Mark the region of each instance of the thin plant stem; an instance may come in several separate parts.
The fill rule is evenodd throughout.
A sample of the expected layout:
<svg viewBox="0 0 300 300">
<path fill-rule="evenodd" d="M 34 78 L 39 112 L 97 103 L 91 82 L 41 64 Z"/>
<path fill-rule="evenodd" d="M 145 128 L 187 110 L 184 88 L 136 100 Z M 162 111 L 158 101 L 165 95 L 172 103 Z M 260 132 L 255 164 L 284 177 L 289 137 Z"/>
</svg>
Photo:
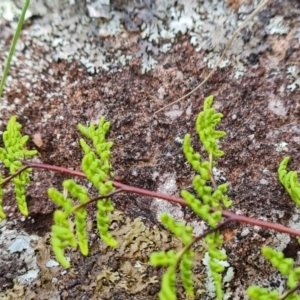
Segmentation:
<svg viewBox="0 0 300 300">
<path fill-rule="evenodd" d="M 78 205 L 74 207 L 73 211 L 76 211 L 83 207 L 84 207 L 89 204 L 93 202 L 94 202 L 105 199 L 109 198 L 115 194 L 122 192 L 122 189 L 119 189 L 115 190 L 105 195 L 100 196 L 90 199 L 86 202 Z"/>
<path fill-rule="evenodd" d="M 209 153 L 209 169 L 211 182 L 213 186 L 214 190 L 218 190 L 216 189 L 218 188 L 214 177 L 213 170 L 213 157 L 212 153 Z"/>
<path fill-rule="evenodd" d="M 289 290 L 280 297 L 280 300 L 284 300 L 285 299 L 290 295 L 296 291 L 300 289 L 300 283 L 294 288 Z"/>
<path fill-rule="evenodd" d="M 25 0 L 24 6 L 23 6 L 22 10 L 17 27 L 13 38 L 12 42 L 6 62 L 4 69 L 3 74 L 0 85 L 0 98 L 1 98 L 6 80 L 10 66 L 11 62 L 19 36 L 24 22 L 26 12 L 30 3 L 30 0 Z"/>
<path fill-rule="evenodd" d="M 222 210 L 221 212 L 223 217 L 231 219 L 231 221 L 235 221 L 241 223 L 245 223 L 250 225 L 257 226 L 277 231 L 278 232 L 290 234 L 290 235 L 300 237 L 300 231 L 278 224 L 271 222 L 259 220 L 257 219 L 236 214 L 227 210 Z M 160 193 L 151 191 L 144 189 L 131 186 L 114 181 L 111 181 L 114 186 L 118 189 L 123 190 L 120 192 L 125 192 L 143 195 L 148 197 L 162 199 L 170 202 L 179 204 L 183 206 L 188 206 L 185 200 L 181 198 Z M 27 167 L 47 170 L 61 173 L 83 178 L 86 178 L 85 174 L 81 172 L 72 170 L 66 168 L 54 166 L 46 164 L 24 161 L 21 162 Z M 211 208 L 212 213 L 218 209 Z"/>
<path fill-rule="evenodd" d="M 4 178 L 2 182 L 0 182 L 0 187 L 5 185 L 6 183 L 10 181 L 15 177 L 17 176 L 24 171 L 29 168 L 30 168 L 29 166 L 25 166 L 21 168 L 16 172 L 10 176 L 9 176 L 5 178 Z"/>
<path fill-rule="evenodd" d="M 226 53 L 230 47 L 233 41 L 236 37 L 241 31 L 256 14 L 267 4 L 269 0 L 265 0 L 259 4 L 256 8 L 237 29 L 226 46 L 221 56 L 211 71 L 206 77 L 198 86 L 188 93 L 178 99 L 159 109 L 154 112 L 154 115 L 180 101 L 186 98 L 192 94 L 207 82 L 215 72 L 217 68 L 220 64 L 224 58 Z"/>
<path fill-rule="evenodd" d="M 191 248 L 194 244 L 205 237 L 209 234 L 219 230 L 229 223 L 236 220 L 234 220 L 230 218 L 224 221 L 216 226 L 215 228 L 211 228 L 202 233 L 201 235 L 197 236 L 187 245 L 180 251 L 180 254 L 177 260 L 177 265 L 186 251 Z"/>
</svg>

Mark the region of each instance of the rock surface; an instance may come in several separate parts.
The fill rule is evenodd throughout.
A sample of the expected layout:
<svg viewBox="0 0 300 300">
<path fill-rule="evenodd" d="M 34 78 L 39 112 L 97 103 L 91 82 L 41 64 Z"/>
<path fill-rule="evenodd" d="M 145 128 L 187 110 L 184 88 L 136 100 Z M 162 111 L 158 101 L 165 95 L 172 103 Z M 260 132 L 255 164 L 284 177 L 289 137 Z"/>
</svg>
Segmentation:
<svg viewBox="0 0 300 300">
<path fill-rule="evenodd" d="M 220 181 L 227 180 L 230 184 L 229 196 L 234 202 L 233 210 L 239 213 L 297 228 L 299 223 L 300 214 L 277 179 L 277 167 L 284 156 L 292 156 L 290 168 L 299 171 L 300 151 L 300 102 L 299 98 L 300 6 L 298 1 L 270 1 L 233 43 L 225 61 L 205 86 L 188 98 L 155 115 L 155 111 L 182 96 L 197 86 L 208 74 L 235 30 L 253 10 L 253 1 L 195 1 L 140 1 L 130 0 L 95 1 L 81 0 L 57 1 L 32 1 L 17 48 L 0 105 L 0 131 L 4 131 L 9 117 L 14 114 L 23 126 L 23 132 L 30 136 L 29 146 L 39 151 L 38 159 L 42 162 L 80 170 L 81 151 L 78 142 L 80 135 L 76 128 L 77 123 L 97 122 L 103 114 L 112 123 L 108 139 L 114 142 L 112 160 L 115 176 L 124 183 L 178 196 L 181 189 L 189 187 L 194 175 L 183 157 L 181 142 L 186 132 L 192 133 L 194 147 L 201 152 L 194 128 L 196 118 L 205 97 L 211 94 L 216 95 L 215 108 L 225 115 L 219 129 L 228 132 L 220 144 L 226 155 L 219 161 Z M 32 183 L 28 188 L 27 197 L 31 218 L 23 221 L 16 208 L 13 194 L 9 187 L 3 202 L 10 220 L 1 228 L 0 243 L 4 236 L 3 230 L 17 230 L 20 236 L 34 236 L 37 261 L 40 270 L 38 279 L 26 285 L 22 282 L 12 284 L 14 279 L 29 272 L 30 267 L 20 260 L 8 265 L 6 252 L 0 254 L 1 283 L 0 299 L 123 299 L 155 299 L 159 288 L 159 278 L 163 271 L 148 266 L 148 257 L 153 250 L 179 247 L 178 242 L 159 226 L 157 212 L 170 211 L 180 220 L 186 220 L 203 230 L 203 224 L 187 209 L 162 204 L 157 200 L 130 194 L 122 194 L 114 197 L 115 206 L 126 214 L 115 213 L 113 230 L 123 246 L 114 250 L 108 249 L 98 240 L 91 208 L 90 224 L 91 230 L 91 254 L 84 259 L 76 252 L 69 253 L 74 266 L 69 270 L 53 265 L 49 242 L 49 233 L 55 207 L 47 197 L 47 187 L 53 186 L 60 190 L 64 176 L 35 170 Z M 299 264 L 299 246 L 293 237 L 241 224 L 231 224 L 224 231 L 229 264 L 234 270 L 234 279 L 225 285 L 229 299 L 246 299 L 245 292 L 248 286 L 255 283 L 265 287 L 284 290 L 285 282 L 260 255 L 262 245 L 269 245 L 284 252 Z M 3 68 L 16 23 L 21 1 L 3 1 L 8 4 L 0 10 L 0 66 Z M 204 252 L 200 245 L 195 271 L 197 299 L 214 299 L 207 291 L 205 284 L 205 269 L 201 262 Z M 179 288 L 178 299 L 185 299 L 183 291 Z M 130 243 L 138 238 L 140 244 Z"/>
</svg>

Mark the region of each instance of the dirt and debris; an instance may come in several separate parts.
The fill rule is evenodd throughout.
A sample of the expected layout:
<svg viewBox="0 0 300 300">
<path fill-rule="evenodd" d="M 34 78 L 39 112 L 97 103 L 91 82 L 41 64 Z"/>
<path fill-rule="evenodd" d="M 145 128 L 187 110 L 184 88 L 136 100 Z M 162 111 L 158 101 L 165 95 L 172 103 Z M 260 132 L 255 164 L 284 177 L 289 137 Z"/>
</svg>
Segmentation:
<svg viewBox="0 0 300 300">
<path fill-rule="evenodd" d="M 78 123 L 97 122 L 103 114 L 112 123 L 108 139 L 114 142 L 112 162 L 116 177 L 124 183 L 152 190 L 179 195 L 181 189 L 190 188 L 193 175 L 182 154 L 181 141 L 187 132 L 192 133 L 193 145 L 202 153 L 193 126 L 206 96 L 213 94 L 217 97 L 214 106 L 225 115 L 219 129 L 226 131 L 228 135 L 220 142 L 226 156 L 219 161 L 217 168 L 230 184 L 229 196 L 234 202 L 233 210 L 239 213 L 297 228 L 300 214 L 278 181 L 277 168 L 284 156 L 291 156 L 290 168 L 299 171 L 300 151 L 299 76 L 300 34 L 300 1 L 270 1 L 234 42 L 224 62 L 207 84 L 185 100 L 154 116 L 155 111 L 182 96 L 197 86 L 211 70 L 234 31 L 253 10 L 259 1 L 220 1 L 214 0 L 166 1 L 94 1 L 84 0 L 44 1 L 33 0 L 20 38 L 0 105 L 0 131 L 3 132 L 10 116 L 15 114 L 23 127 L 23 133 L 30 136 L 29 147 L 39 150 L 38 161 L 79 170 L 82 153 L 78 143 L 80 135 L 76 128 Z M 157 219 L 157 211 L 171 210 L 177 219 L 192 222 L 201 231 L 206 227 L 186 208 L 163 208 L 152 199 L 132 194 L 114 196 L 114 204 L 125 216 L 116 211 L 116 234 L 121 245 L 126 242 L 131 226 L 144 229 L 136 234 L 140 251 L 133 251 L 130 245 L 109 250 L 98 240 L 93 217 L 94 208 L 90 208 L 91 235 L 90 240 L 90 255 L 84 259 L 76 252 L 68 253 L 74 266 L 68 272 L 59 266 L 46 267 L 51 258 L 48 233 L 52 224 L 51 217 L 55 207 L 47 197 L 47 187 L 53 186 L 61 190 L 61 184 L 65 176 L 36 170 L 26 194 L 31 218 L 24 221 L 17 211 L 11 187 L 7 187 L 4 202 L 9 228 L 23 235 L 38 237 L 35 247 L 39 273 L 37 281 L 26 286 L 16 281 L 31 269 L 19 260 L 8 266 L 0 252 L 0 268 L 6 266 L 5 283 L 1 286 L 0 299 L 35 299 L 42 294 L 44 299 L 156 299 L 162 270 L 148 266 L 148 258 L 151 251 L 179 245 L 161 227 Z M 240 224 L 231 224 L 224 231 L 229 264 L 234 270 L 234 278 L 226 286 L 231 299 L 246 299 L 245 291 L 253 282 L 265 287 L 284 289 L 285 282 L 260 255 L 262 245 L 270 245 L 280 250 L 300 264 L 299 247 L 293 238 L 263 229 Z M 22 2 L 10 0 L 4 10 L 0 4 L 0 65 L 3 69 Z M 200 249 L 195 268 L 198 299 L 210 299 L 205 286 L 205 269 L 200 260 L 204 255 Z M 178 298 L 185 299 L 180 286 Z M 1 230 L 0 240 L 5 236 Z"/>
</svg>

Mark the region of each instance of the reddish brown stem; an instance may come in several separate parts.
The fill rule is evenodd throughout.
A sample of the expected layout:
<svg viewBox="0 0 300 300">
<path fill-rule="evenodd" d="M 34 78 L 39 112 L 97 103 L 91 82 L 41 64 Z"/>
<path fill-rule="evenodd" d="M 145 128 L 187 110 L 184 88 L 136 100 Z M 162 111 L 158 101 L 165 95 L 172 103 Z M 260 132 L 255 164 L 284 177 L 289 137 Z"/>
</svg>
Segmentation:
<svg viewBox="0 0 300 300">
<path fill-rule="evenodd" d="M 234 221 L 262 227 L 274 230 L 279 232 L 286 233 L 291 235 L 300 237 L 300 231 L 278 224 L 270 222 L 259 220 L 241 215 L 236 214 L 227 210 L 222 210 L 222 216 L 231 219 L 231 222 Z M 187 206 L 186 201 L 181 198 L 160 193 L 155 192 L 140 188 L 123 184 L 115 181 L 111 181 L 113 185 L 117 188 L 123 190 L 120 192 L 128 192 L 165 200 L 171 202 L 179 204 L 183 206 Z M 86 178 L 85 174 L 81 172 L 72 170 L 66 168 L 54 166 L 46 164 L 23 161 L 21 162 L 28 167 L 47 170 L 61 173 L 82 178 Z M 215 211 L 217 210 L 212 208 L 211 211 Z"/>
<path fill-rule="evenodd" d="M 115 190 L 105 195 L 100 196 L 90 199 L 86 202 L 78 205 L 75 208 L 74 206 L 74 211 L 76 211 L 81 208 L 84 207 L 89 204 L 93 202 L 94 202 L 105 199 L 109 198 L 115 194 L 122 192 L 122 189 L 118 189 L 116 190 Z"/>
<path fill-rule="evenodd" d="M 200 240 L 202 239 L 208 235 L 223 228 L 225 225 L 235 220 L 230 219 L 226 219 L 226 220 L 218 224 L 215 228 L 211 228 L 207 230 L 200 235 L 193 238 L 193 239 L 189 244 L 185 246 L 181 252 L 181 254 L 179 258 L 178 256 L 177 262 L 176 269 L 179 262 L 184 254 L 189 249 L 196 243 Z"/>
</svg>

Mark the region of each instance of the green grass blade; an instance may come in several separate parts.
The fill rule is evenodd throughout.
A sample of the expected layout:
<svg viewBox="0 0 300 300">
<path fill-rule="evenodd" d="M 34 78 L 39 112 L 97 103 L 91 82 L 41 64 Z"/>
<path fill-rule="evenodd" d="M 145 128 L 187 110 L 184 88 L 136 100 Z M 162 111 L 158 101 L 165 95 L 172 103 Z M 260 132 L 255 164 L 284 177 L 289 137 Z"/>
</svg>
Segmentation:
<svg viewBox="0 0 300 300">
<path fill-rule="evenodd" d="M 2 96 L 3 90 L 6 80 L 10 65 L 12 57 L 14 53 L 17 42 L 24 22 L 26 12 L 30 3 L 30 0 L 25 0 L 24 6 L 23 6 L 20 18 L 14 35 L 13 40 L 11 45 L 6 63 L 4 69 L 3 74 L 0 85 L 0 97 Z"/>
</svg>

